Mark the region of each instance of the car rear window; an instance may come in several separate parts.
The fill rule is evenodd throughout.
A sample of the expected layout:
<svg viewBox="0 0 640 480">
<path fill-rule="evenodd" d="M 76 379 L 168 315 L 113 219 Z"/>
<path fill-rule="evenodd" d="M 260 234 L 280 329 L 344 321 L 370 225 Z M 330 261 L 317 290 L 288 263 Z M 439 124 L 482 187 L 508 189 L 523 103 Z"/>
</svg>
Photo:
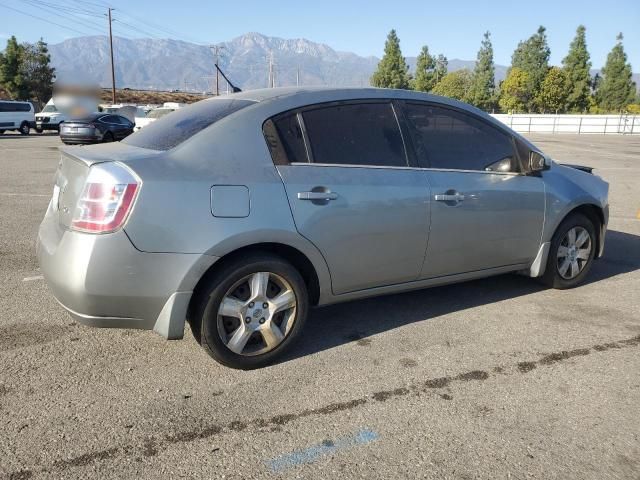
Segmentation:
<svg viewBox="0 0 640 480">
<path fill-rule="evenodd" d="M 182 108 L 162 117 L 129 136 L 122 142 L 133 146 L 156 150 L 169 150 L 182 143 L 197 133 L 225 117 L 256 102 L 248 100 L 224 99 L 214 99 L 210 100 L 204 100 L 187 107 Z"/>
</svg>

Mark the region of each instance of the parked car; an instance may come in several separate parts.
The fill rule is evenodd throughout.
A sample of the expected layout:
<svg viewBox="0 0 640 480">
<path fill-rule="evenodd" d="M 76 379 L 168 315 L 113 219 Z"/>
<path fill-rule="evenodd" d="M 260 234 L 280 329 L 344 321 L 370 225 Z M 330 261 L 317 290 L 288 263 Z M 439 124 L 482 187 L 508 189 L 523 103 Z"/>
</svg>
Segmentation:
<svg viewBox="0 0 640 480">
<path fill-rule="evenodd" d="M 63 112 L 59 111 L 52 98 L 39 113 L 35 117 L 35 128 L 38 133 L 41 133 L 45 130 L 54 130 L 59 132 L 60 128 L 60 124 L 70 118 Z"/>
<path fill-rule="evenodd" d="M 287 350 L 301 334 L 310 307 L 515 272 L 540 279 L 546 285 L 564 290 L 584 282 L 595 258 L 602 256 L 608 217 L 608 184 L 596 175 L 552 161 L 531 142 L 474 107 L 453 100 L 417 92 L 380 89 L 291 89 L 260 90 L 204 100 L 165 117 L 118 143 L 81 149 L 63 148 L 52 199 L 39 231 L 38 256 L 42 271 L 56 299 L 80 322 L 95 326 L 152 329 L 168 339 L 182 338 L 186 318 L 199 342 L 214 359 L 227 366 L 246 369 L 267 365 Z"/>
<path fill-rule="evenodd" d="M 70 145 L 75 144 L 87 144 L 118 141 L 123 139 L 133 132 L 134 123 L 122 115 L 100 113 L 96 113 L 84 118 L 78 119 L 74 119 L 63 122 L 60 129 L 60 137 L 63 143 Z"/>
<path fill-rule="evenodd" d="M 28 135 L 31 128 L 35 128 L 36 125 L 33 105 L 29 102 L 2 100 L 0 103 L 0 135 L 9 130 L 19 131 L 23 135 Z"/>
<path fill-rule="evenodd" d="M 170 113 L 176 110 L 176 108 L 164 107 L 158 108 L 150 111 L 143 117 L 136 117 L 134 130 L 137 131 Z"/>
</svg>

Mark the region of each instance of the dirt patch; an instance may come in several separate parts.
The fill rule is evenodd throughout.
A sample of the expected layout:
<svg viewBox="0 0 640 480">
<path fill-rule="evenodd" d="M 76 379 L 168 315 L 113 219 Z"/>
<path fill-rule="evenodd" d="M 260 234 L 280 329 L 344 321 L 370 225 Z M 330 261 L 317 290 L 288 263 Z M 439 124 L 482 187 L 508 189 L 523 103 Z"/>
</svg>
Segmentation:
<svg viewBox="0 0 640 480">
<path fill-rule="evenodd" d="M 389 390 L 385 391 L 377 392 L 373 394 L 373 399 L 377 401 L 383 402 L 393 397 L 406 395 L 411 392 L 409 389 L 403 387 L 397 388 L 393 390 Z"/>
<path fill-rule="evenodd" d="M 47 343 L 63 339 L 74 328 L 70 326 L 57 325 L 42 323 L 24 323 L 22 324 L 12 324 L 0 327 L 0 350 L 4 351 L 8 351 Z"/>
<path fill-rule="evenodd" d="M 543 365 L 548 365 L 569 359 L 573 357 L 580 356 L 584 356 L 590 353 L 590 348 L 584 348 L 582 349 L 577 349 L 569 351 L 564 351 L 550 354 L 545 356 L 541 358 L 538 362 Z"/>
<path fill-rule="evenodd" d="M 404 358 L 400 359 L 400 364 L 404 367 L 408 368 L 412 368 L 417 366 L 417 362 L 415 360 L 408 358 Z"/>
<path fill-rule="evenodd" d="M 463 381 L 470 381 L 474 380 L 481 381 L 485 380 L 489 378 L 489 374 L 487 372 L 479 370 L 476 370 L 461 374 L 455 379 Z"/>
<path fill-rule="evenodd" d="M 538 368 L 537 367 L 535 362 L 520 362 L 516 365 L 518 366 L 518 370 L 522 373 L 526 373 L 536 368 Z"/>
</svg>

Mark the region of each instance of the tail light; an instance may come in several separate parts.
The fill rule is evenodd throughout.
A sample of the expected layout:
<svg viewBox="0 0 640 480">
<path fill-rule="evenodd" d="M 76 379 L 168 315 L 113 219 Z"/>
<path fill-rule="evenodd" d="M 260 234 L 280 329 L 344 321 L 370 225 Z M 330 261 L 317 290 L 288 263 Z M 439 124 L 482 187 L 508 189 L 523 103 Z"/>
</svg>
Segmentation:
<svg viewBox="0 0 640 480">
<path fill-rule="evenodd" d="M 122 164 L 111 162 L 91 166 L 87 177 L 82 194 L 77 202 L 71 222 L 71 229 L 91 233 L 107 233 L 115 231 L 122 227 L 126 221 L 134 205 L 141 183 L 132 171 Z"/>
</svg>

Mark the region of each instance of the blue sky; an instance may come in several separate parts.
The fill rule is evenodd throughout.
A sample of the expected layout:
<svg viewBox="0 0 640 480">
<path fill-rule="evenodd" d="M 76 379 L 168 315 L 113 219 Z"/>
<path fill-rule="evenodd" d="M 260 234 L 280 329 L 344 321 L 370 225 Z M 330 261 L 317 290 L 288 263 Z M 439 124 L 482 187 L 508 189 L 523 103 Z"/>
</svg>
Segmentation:
<svg viewBox="0 0 640 480">
<path fill-rule="evenodd" d="M 68 9 L 78 9 L 99 14 L 105 10 L 107 4 L 115 8 L 114 17 L 127 24 L 114 23 L 116 34 L 129 37 L 168 37 L 201 43 L 221 42 L 250 31 L 287 38 L 302 37 L 327 44 L 338 50 L 351 51 L 361 55 L 381 55 L 387 33 L 392 28 L 397 29 L 404 56 L 415 56 L 423 44 L 427 44 L 432 52 L 443 53 L 449 58 L 474 59 L 484 31 L 491 30 L 496 63 L 509 65 L 511 55 L 519 40 L 527 38 L 542 24 L 546 27 L 552 53 L 551 62 L 558 65 L 564 56 L 578 24 L 587 26 L 587 42 L 595 69 L 603 65 L 619 31 L 625 34 L 624 45 L 634 71 L 640 71 L 640 0 L 599 0 L 565 1 L 561 0 L 511 1 L 464 0 L 452 1 L 405 0 L 385 1 L 338 0 L 304 1 L 276 0 L 272 2 L 248 0 L 229 2 L 135 0 L 46 0 L 38 7 L 38 0 L 0 1 L 0 46 L 11 33 L 21 40 L 35 41 L 41 36 L 50 43 L 57 43 L 69 37 L 80 36 L 78 32 L 29 17 L 7 8 L 13 8 L 83 32 L 104 33 L 107 21 L 98 17 L 84 17 L 85 21 L 98 23 L 94 26 L 76 23 L 68 17 Z M 61 5 L 56 16 L 49 8 L 55 4 Z M 163 30 L 152 27 L 148 23 L 160 26 Z"/>
</svg>

